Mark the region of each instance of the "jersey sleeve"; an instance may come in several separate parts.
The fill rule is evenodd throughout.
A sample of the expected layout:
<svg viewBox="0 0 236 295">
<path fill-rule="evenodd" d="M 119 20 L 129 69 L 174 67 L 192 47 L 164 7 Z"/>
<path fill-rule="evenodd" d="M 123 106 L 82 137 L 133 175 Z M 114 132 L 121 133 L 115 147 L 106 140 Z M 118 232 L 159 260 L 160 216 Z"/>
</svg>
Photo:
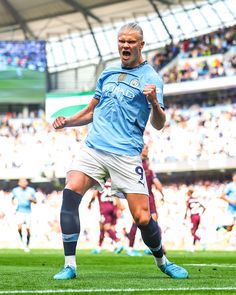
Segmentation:
<svg viewBox="0 0 236 295">
<path fill-rule="evenodd" d="M 224 191 L 226 195 L 230 195 L 231 191 L 231 187 L 230 184 L 228 184 L 225 189 L 225 191 Z"/>
<path fill-rule="evenodd" d="M 16 198 L 16 191 L 15 187 L 12 191 L 11 196 L 12 200 Z"/>
<path fill-rule="evenodd" d="M 104 70 L 99 77 L 97 81 L 95 92 L 94 98 L 98 100 L 100 100 L 100 99 L 102 95 L 102 88 L 104 80 L 106 76 L 106 72 L 108 71 Z"/>
<path fill-rule="evenodd" d="M 30 194 L 31 192 L 31 197 L 36 200 L 36 192 L 34 188 L 31 188 Z"/>
</svg>

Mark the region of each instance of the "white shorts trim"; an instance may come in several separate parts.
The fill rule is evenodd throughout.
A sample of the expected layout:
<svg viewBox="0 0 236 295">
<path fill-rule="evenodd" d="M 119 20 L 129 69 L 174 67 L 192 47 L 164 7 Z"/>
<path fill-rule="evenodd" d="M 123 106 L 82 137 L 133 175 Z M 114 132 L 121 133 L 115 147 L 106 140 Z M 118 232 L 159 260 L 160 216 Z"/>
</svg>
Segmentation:
<svg viewBox="0 0 236 295">
<path fill-rule="evenodd" d="M 143 194 L 148 195 L 148 190 L 146 180 L 145 172 L 142 165 L 141 156 L 129 156 L 117 155 L 98 150 L 84 146 L 80 150 L 78 156 L 72 162 L 68 170 L 69 171 L 73 170 L 82 172 L 96 180 L 102 189 L 107 179 L 111 177 L 112 183 L 112 193 L 120 192 L 125 193 L 132 193 Z"/>
</svg>

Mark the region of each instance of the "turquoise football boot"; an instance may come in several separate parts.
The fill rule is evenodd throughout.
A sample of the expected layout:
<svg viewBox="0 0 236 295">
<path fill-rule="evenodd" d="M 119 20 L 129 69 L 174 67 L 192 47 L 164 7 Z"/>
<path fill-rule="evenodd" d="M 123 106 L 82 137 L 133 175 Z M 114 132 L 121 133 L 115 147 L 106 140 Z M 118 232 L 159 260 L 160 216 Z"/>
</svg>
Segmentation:
<svg viewBox="0 0 236 295">
<path fill-rule="evenodd" d="M 67 266 L 65 267 L 61 270 L 61 271 L 56 274 L 55 274 L 53 278 L 56 280 L 67 280 L 76 278 L 76 268 L 72 266 Z"/>
<path fill-rule="evenodd" d="M 161 271 L 167 275 L 174 279 L 184 279 L 188 278 L 188 273 L 184 268 L 179 266 L 175 264 L 170 262 L 167 259 L 167 261 L 164 265 L 158 266 Z"/>
</svg>

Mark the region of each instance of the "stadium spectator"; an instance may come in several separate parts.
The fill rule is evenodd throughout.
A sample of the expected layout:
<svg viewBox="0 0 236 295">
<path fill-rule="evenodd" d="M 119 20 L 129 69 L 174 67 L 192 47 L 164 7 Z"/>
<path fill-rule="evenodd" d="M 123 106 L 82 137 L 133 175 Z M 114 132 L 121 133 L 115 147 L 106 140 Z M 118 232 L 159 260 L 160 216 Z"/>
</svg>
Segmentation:
<svg viewBox="0 0 236 295">
<path fill-rule="evenodd" d="M 168 45 L 167 45 L 162 49 L 157 52 L 153 57 L 152 60 L 152 64 L 155 70 L 158 71 L 162 69 L 165 66 L 173 59 L 178 55 L 179 51 L 179 47 L 176 45 L 172 43 Z"/>
<path fill-rule="evenodd" d="M 234 75 L 236 75 L 236 54 L 232 56 L 234 57 L 231 58 L 231 63 L 232 67 L 234 70 Z"/>
<path fill-rule="evenodd" d="M 111 184 L 110 179 L 104 185 L 103 191 L 94 190 L 93 195 L 89 203 L 88 208 L 91 209 L 91 206 L 95 199 L 98 199 L 101 219 L 100 222 L 100 233 L 98 247 L 92 250 L 92 254 L 97 254 L 101 253 L 101 247 L 105 237 L 105 234 L 108 234 L 111 239 L 115 244 L 114 253 L 119 254 L 123 250 L 123 246 L 120 240 L 116 235 L 115 226 L 117 222 L 118 214 L 118 210 L 122 209 L 118 198 L 111 194 Z"/>
<path fill-rule="evenodd" d="M 111 69 L 105 69 L 98 80 L 95 96 L 86 108 L 74 116 L 67 118 L 61 116 L 57 117 L 53 124 L 55 129 L 83 125 L 93 122 L 92 126 L 86 140 L 86 147 L 80 150 L 79 158 L 74 163 L 67 174 L 67 180 L 63 195 L 61 214 L 61 225 L 64 244 L 65 266 L 53 279 L 71 279 L 76 277 L 76 263 L 75 259 L 76 247 L 80 229 L 78 208 L 84 193 L 96 183 L 104 184 L 104 178 L 111 177 L 113 188 L 125 194 L 132 215 L 140 230 L 145 244 L 151 249 L 157 265 L 161 271 L 173 278 L 183 279 L 188 277 L 187 271 L 183 268 L 169 262 L 163 252 L 158 224 L 151 218 L 148 203 L 148 192 L 140 155 L 143 144 L 142 136 L 151 110 L 151 122 L 155 129 L 162 129 L 165 122 L 165 117 L 162 93 L 162 81 L 156 72 L 142 57 L 142 49 L 144 45 L 142 29 L 135 22 L 122 26 L 118 34 L 118 46 L 122 66 L 115 66 Z M 132 136 L 133 140 L 129 141 Z"/>
<path fill-rule="evenodd" d="M 30 233 L 31 217 L 31 211 L 32 213 L 31 204 L 33 203 L 37 203 L 36 196 L 35 197 L 36 192 L 33 187 L 28 186 L 28 182 L 25 178 L 21 178 L 18 182 L 18 186 L 16 187 L 12 190 L 12 196 L 13 204 L 16 205 L 16 217 L 18 228 L 18 232 L 25 252 L 29 252 L 30 251 L 29 247 L 31 232 Z M 23 235 L 23 226 L 25 226 L 26 234 L 26 241 L 24 240 Z"/>
</svg>

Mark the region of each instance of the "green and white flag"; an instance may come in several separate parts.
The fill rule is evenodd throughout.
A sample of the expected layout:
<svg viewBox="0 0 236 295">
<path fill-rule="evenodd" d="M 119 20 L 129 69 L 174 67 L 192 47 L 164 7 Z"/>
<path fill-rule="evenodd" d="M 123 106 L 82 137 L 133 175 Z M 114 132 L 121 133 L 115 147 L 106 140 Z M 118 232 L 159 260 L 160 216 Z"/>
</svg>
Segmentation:
<svg viewBox="0 0 236 295">
<path fill-rule="evenodd" d="M 89 91 L 91 92 L 73 93 L 47 93 L 46 99 L 46 103 L 45 107 L 46 111 L 46 119 L 48 122 L 52 122 L 57 116 L 63 116 L 68 117 L 73 115 L 87 106 L 90 102 L 94 95 L 94 91 Z"/>
</svg>

